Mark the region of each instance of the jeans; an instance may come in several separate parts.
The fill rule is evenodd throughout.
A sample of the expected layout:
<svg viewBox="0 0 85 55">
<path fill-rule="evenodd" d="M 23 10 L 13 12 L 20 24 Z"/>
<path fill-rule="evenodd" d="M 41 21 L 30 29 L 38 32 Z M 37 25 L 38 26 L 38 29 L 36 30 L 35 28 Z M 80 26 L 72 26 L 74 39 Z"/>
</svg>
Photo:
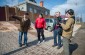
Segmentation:
<svg viewBox="0 0 85 55">
<path fill-rule="evenodd" d="M 27 44 L 27 32 L 19 32 L 19 44 L 22 44 L 22 37 L 24 33 L 24 44 Z"/>
<path fill-rule="evenodd" d="M 40 41 L 40 36 L 42 36 L 43 41 L 45 39 L 44 35 L 44 31 L 43 28 L 37 28 L 37 31 L 38 41 Z"/>
<path fill-rule="evenodd" d="M 53 33 L 54 37 L 54 45 L 59 45 L 57 46 L 61 47 L 61 36 L 59 34 L 59 29 L 55 29 Z M 58 39 L 58 44 L 57 41 L 57 37 Z"/>
<path fill-rule="evenodd" d="M 65 55 L 70 55 L 69 44 L 70 42 L 68 41 L 70 40 L 64 37 L 63 40 L 63 47 Z"/>
</svg>

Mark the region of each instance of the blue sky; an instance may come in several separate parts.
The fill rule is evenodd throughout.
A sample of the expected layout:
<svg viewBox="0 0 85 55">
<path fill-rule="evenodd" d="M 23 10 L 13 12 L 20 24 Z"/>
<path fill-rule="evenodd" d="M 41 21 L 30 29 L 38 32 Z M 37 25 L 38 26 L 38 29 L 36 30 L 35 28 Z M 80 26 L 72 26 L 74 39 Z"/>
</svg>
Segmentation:
<svg viewBox="0 0 85 55">
<path fill-rule="evenodd" d="M 76 16 L 81 16 L 82 13 L 83 22 L 84 20 L 85 22 L 85 0 L 43 0 L 44 2 L 44 7 L 48 8 L 50 10 L 50 14 L 53 15 L 55 15 L 53 14 L 57 11 L 60 11 L 63 16 L 65 13 L 66 8 L 67 9 L 71 9 L 69 8 L 74 9 Z M 6 4 L 10 5 L 11 6 L 17 4 L 18 4 L 18 0 L 0 0 L 0 6 L 2 6 Z M 36 0 L 37 2 L 38 5 L 40 1 L 40 0 Z M 23 2 L 25 0 L 19 0 L 19 2 Z M 77 5 L 76 6 L 76 4 L 77 4 Z"/>
</svg>

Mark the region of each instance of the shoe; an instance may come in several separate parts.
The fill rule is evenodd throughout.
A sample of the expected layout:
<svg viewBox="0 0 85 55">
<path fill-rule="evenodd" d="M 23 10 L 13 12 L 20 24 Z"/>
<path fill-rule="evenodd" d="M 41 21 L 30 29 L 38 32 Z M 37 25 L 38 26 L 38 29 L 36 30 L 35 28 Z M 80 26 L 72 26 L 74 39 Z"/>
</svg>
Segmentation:
<svg viewBox="0 0 85 55">
<path fill-rule="evenodd" d="M 56 47 L 58 45 L 52 45 L 52 47 Z"/>
<path fill-rule="evenodd" d="M 25 45 L 25 43 L 21 44 L 24 45 Z"/>
<path fill-rule="evenodd" d="M 41 41 L 44 42 L 45 42 L 45 40 Z"/>
<path fill-rule="evenodd" d="M 37 45 L 38 45 L 42 42 L 38 41 Z"/>
<path fill-rule="evenodd" d="M 59 45 L 57 48 L 58 49 L 60 49 Z"/>
<path fill-rule="evenodd" d="M 28 46 L 28 44 L 25 45 Z"/>
<path fill-rule="evenodd" d="M 22 47 L 22 44 L 19 44 L 19 47 Z"/>
</svg>

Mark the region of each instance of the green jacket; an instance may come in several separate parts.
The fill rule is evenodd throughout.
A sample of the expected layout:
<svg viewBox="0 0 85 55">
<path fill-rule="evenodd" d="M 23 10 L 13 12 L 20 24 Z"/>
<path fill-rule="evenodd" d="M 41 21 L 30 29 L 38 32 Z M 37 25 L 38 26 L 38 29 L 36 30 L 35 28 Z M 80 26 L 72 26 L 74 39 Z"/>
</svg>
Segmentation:
<svg viewBox="0 0 85 55">
<path fill-rule="evenodd" d="M 19 31 L 23 32 L 27 32 L 30 27 L 31 23 L 29 17 L 25 22 L 23 18 L 16 16 L 12 16 L 12 18 L 14 18 L 20 21 L 20 25 L 18 29 Z"/>
<path fill-rule="evenodd" d="M 73 18 L 68 18 L 68 21 L 67 19 L 66 24 L 61 23 L 61 25 L 63 29 L 63 31 L 62 36 L 68 38 L 69 40 L 72 36 L 74 24 L 75 22 Z"/>
</svg>

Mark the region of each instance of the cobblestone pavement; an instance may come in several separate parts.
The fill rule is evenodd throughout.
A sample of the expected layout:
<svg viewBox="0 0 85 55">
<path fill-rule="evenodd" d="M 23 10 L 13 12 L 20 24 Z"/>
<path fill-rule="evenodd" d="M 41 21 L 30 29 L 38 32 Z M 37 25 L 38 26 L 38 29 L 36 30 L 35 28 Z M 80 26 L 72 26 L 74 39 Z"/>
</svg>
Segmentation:
<svg viewBox="0 0 85 55">
<path fill-rule="evenodd" d="M 0 30 L 0 55 L 57 55 L 57 54 L 62 52 L 63 51 L 63 47 L 62 47 L 59 49 L 58 50 L 56 45 L 56 47 L 52 47 L 53 43 L 53 36 L 52 32 L 49 32 L 45 30 L 45 34 L 46 40 L 45 42 L 40 44 L 41 45 L 37 45 L 37 41 L 36 30 L 30 30 L 28 33 L 28 43 L 29 47 L 28 45 L 27 47 L 23 45 L 22 47 L 19 47 L 18 42 L 18 32 L 16 29 L 15 31 L 13 30 L 14 31 L 2 32 Z M 34 33 L 36 34 L 31 34 Z"/>
<path fill-rule="evenodd" d="M 58 52 L 61 52 L 62 48 L 58 50 L 57 47 L 52 47 L 53 43 L 53 39 L 51 31 L 50 33 L 48 33 L 44 32 L 46 33 L 45 38 L 46 36 L 46 41 L 45 42 L 40 44 L 41 45 L 37 45 L 37 37 L 29 33 L 28 34 L 28 45 L 30 46 L 26 47 L 27 46 L 19 47 L 18 44 L 18 31 L 14 31 L 10 32 L 0 32 L 0 55 L 57 55 Z"/>
</svg>

